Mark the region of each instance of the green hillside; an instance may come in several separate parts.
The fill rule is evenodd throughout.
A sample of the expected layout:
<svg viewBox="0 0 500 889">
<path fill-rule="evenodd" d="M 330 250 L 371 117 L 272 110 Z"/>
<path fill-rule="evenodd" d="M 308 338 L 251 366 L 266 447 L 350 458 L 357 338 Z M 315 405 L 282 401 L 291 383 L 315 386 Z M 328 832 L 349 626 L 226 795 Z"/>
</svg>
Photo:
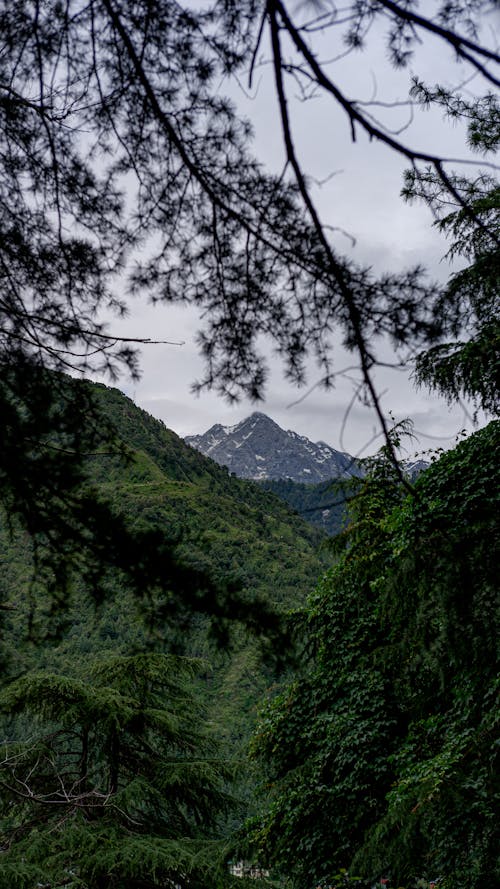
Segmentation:
<svg viewBox="0 0 500 889">
<path fill-rule="evenodd" d="M 168 571 L 163 583 L 141 595 L 120 569 L 107 569 L 99 585 L 103 597 L 97 600 L 82 571 L 74 570 L 62 597 L 50 569 L 36 572 L 32 537 L 16 526 L 15 516 L 4 516 L 0 529 L 1 566 L 0 589 L 4 683 L 0 691 L 0 736 L 14 753 L 4 764 L 6 788 L 21 779 L 30 774 L 30 792 L 42 800 L 57 798 L 61 775 L 71 775 L 71 787 L 79 789 L 61 832 L 53 806 L 34 805 L 39 815 L 27 829 L 25 808 L 11 808 L 8 795 L 0 812 L 0 836 L 16 838 L 2 862 L 5 886 L 59 885 L 67 880 L 68 862 L 74 861 L 85 886 L 94 886 L 111 867 L 118 881 L 131 873 L 175 885 L 180 868 L 193 886 L 224 885 L 231 881 L 224 863 L 224 841 L 253 810 L 258 777 L 246 754 L 261 697 L 280 678 L 268 657 L 270 636 L 249 633 L 249 621 L 231 621 L 227 644 L 221 648 L 212 636 L 208 609 L 194 609 L 192 591 L 186 588 L 186 607 L 171 607 Z M 213 590 L 231 590 L 255 606 L 255 624 L 258 628 L 263 604 L 283 615 L 302 604 L 326 566 L 320 547 L 323 535 L 296 515 L 279 498 L 254 483 L 237 479 L 190 447 L 117 390 L 86 383 L 82 394 L 93 402 L 88 421 L 103 430 L 100 443 L 86 455 L 82 495 L 103 503 L 125 522 L 135 540 L 151 531 L 161 531 L 179 564 L 186 566 L 185 580 L 208 577 Z M 121 801 L 118 807 L 101 804 L 114 787 Z M 96 824 L 88 806 L 101 805 Z M 231 796 L 239 798 L 236 808 L 225 801 Z M 72 391 L 82 383 L 67 382 Z"/>
<path fill-rule="evenodd" d="M 180 549 L 191 564 L 199 564 L 218 575 L 236 577 L 245 586 L 288 608 L 300 603 L 324 566 L 317 551 L 322 537 L 271 493 L 262 491 L 257 484 L 230 476 L 227 471 L 188 446 L 173 432 L 138 407 L 118 390 L 95 385 L 94 390 L 96 399 L 103 413 L 116 429 L 118 438 L 129 448 L 130 460 L 128 466 L 108 458 L 93 458 L 91 471 L 102 492 L 139 523 L 168 526 L 173 536 L 178 535 Z"/>
<path fill-rule="evenodd" d="M 87 456 L 88 478 L 115 511 L 125 516 L 133 530 L 162 528 L 176 544 L 176 554 L 187 564 L 209 574 L 215 582 L 232 582 L 253 601 L 265 600 L 284 612 L 302 603 L 325 568 L 324 556 L 318 551 L 322 536 L 273 495 L 251 482 L 238 479 L 188 446 L 161 422 L 144 412 L 118 390 L 95 384 L 85 384 L 105 422 L 115 428 L 116 443 L 126 448 L 122 456 L 104 443 L 99 453 Z M 149 646 L 206 658 L 208 680 L 205 692 L 211 701 L 211 714 L 226 741 L 246 737 L 253 721 L 256 702 L 272 678 L 262 665 L 258 644 L 239 625 L 233 630 L 233 653 L 219 651 L 210 640 L 207 621 L 186 610 L 185 624 L 172 627 L 167 620 L 156 620 L 154 615 L 165 612 L 165 602 L 154 599 L 137 600 L 118 574 L 110 579 L 105 600 L 97 607 L 81 582 L 73 583 L 66 609 L 55 608 L 41 584 L 32 581 L 31 550 L 28 538 L 19 532 L 12 540 L 5 529 L 2 533 L 3 566 L 1 584 L 2 601 L 6 604 L 4 657 L 9 674 L 17 675 L 28 667 L 66 669 L 69 661 L 76 672 L 95 654 L 140 651 Z M 35 642 L 25 642 L 30 633 Z"/>
</svg>

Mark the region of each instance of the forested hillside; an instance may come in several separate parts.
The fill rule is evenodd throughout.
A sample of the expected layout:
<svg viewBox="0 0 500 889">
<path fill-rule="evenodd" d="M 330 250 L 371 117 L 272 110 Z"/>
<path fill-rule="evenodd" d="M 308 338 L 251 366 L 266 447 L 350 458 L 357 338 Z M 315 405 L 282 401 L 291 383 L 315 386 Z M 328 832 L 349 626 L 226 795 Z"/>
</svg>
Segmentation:
<svg viewBox="0 0 500 889">
<path fill-rule="evenodd" d="M 138 596 L 118 570 L 107 576 L 104 599 L 98 603 L 82 577 L 75 572 L 65 601 L 55 599 L 36 571 L 30 539 L 3 520 L 1 536 L 2 550 L 3 662 L 8 682 L 0 698 L 0 710 L 5 714 L 0 735 L 20 745 L 4 765 L 5 786 L 12 789 L 32 771 L 35 761 L 52 762 L 53 782 L 71 767 L 67 760 L 71 736 L 87 738 L 79 753 L 91 766 L 72 777 L 73 795 L 64 811 L 69 824 L 60 842 L 69 861 L 71 843 L 81 843 L 87 848 L 89 883 L 113 861 L 121 880 L 143 858 L 143 867 L 176 875 L 183 860 L 193 882 L 203 879 L 221 853 L 206 846 L 242 821 L 249 809 L 256 779 L 246 758 L 246 746 L 256 718 L 257 702 L 276 678 L 269 640 L 257 641 L 237 619 L 223 624 L 222 631 L 229 633 L 230 647 L 221 649 L 211 636 L 209 619 L 188 609 L 170 613 L 168 585 L 151 596 Z M 281 615 L 300 604 L 326 566 L 318 547 L 322 537 L 274 496 L 254 484 L 237 479 L 187 446 L 176 435 L 141 410 L 117 390 L 86 385 L 107 429 L 114 427 L 116 435 L 87 458 L 87 486 L 135 531 L 165 530 L 181 563 L 235 596 L 254 603 L 256 623 L 263 605 Z M 21 809 L 14 821 L 4 808 L 1 834 L 12 848 L 0 886 L 30 886 L 37 873 L 49 882 L 68 868 L 51 842 L 57 793 L 46 774 L 43 781 L 35 768 L 29 790 L 38 799 L 40 843 L 21 825 L 25 817 Z M 89 834 L 84 812 L 104 803 L 111 784 L 113 743 L 128 751 L 119 769 L 120 793 L 131 798 L 120 803 L 129 816 L 101 822 L 100 832 Z M 156 821 L 153 788 L 174 753 L 180 765 L 194 756 L 208 757 L 199 774 L 169 777 L 162 791 L 168 796 L 179 781 L 172 809 Z M 202 838 L 189 822 L 176 828 L 163 851 L 155 848 L 178 807 L 191 807 L 199 795 L 201 808 L 192 818 L 206 830 Z M 128 817 L 137 820 L 137 807 L 146 806 L 150 839 L 123 846 Z M 117 840 L 110 860 L 101 861 L 99 843 Z M 138 754 L 145 744 L 153 753 L 151 767 Z M 145 714 L 142 729 L 130 715 L 130 707 Z M 239 809 L 224 799 L 230 788 L 240 799 Z M 182 844 L 187 840 L 196 844 L 192 861 Z M 28 854 L 25 877 L 19 877 L 20 859 Z M 28 736 L 31 740 L 26 751 L 21 744 Z M 26 834 L 26 845 L 15 845 Z M 109 727 L 116 719 L 116 736 Z"/>
<path fill-rule="evenodd" d="M 314 485 L 295 482 L 289 479 L 267 480 L 260 483 L 264 489 L 272 492 L 290 505 L 304 519 L 327 534 L 333 536 L 339 533 L 347 522 L 347 507 L 350 500 L 359 484 L 357 479 L 347 480 L 334 479 Z"/>
<path fill-rule="evenodd" d="M 293 608 L 300 666 L 279 678 L 244 624 L 232 621 L 231 648 L 220 649 L 211 637 L 209 619 L 191 612 L 169 615 L 167 590 L 141 599 L 118 572 L 108 577 L 105 599 L 99 603 L 76 574 L 65 602 L 58 601 L 34 569 L 30 539 L 5 522 L 2 529 L 3 660 L 6 677 L 0 695 L 1 733 L 4 738 L 1 887 L 76 886 L 168 885 L 183 867 L 191 887 L 226 886 L 233 880 L 226 865 L 235 829 L 245 854 L 270 868 L 277 886 L 348 885 L 347 869 L 368 888 L 375 878 L 408 888 L 439 875 L 445 887 L 496 885 L 495 754 L 498 730 L 496 671 L 498 635 L 498 423 L 492 424 L 434 462 L 408 495 L 386 454 L 372 462 L 370 473 L 349 494 L 346 525 L 329 556 L 334 565 L 304 601 L 325 568 L 317 533 L 260 486 L 237 479 L 194 451 L 116 390 L 94 385 L 90 390 L 107 430 L 113 425 L 116 439 L 88 457 L 87 483 L 135 528 L 166 526 L 183 563 L 223 584 L 230 578 L 236 596 L 249 590 L 258 610 L 264 602 L 283 613 Z M 255 730 L 257 705 L 266 695 L 269 701 Z M 67 881 L 73 866 L 80 882 Z M 246 754 L 252 730 L 252 761 Z"/>
<path fill-rule="evenodd" d="M 257 597 L 261 594 L 275 603 L 284 602 L 286 609 L 302 601 L 305 589 L 313 582 L 321 565 L 317 552 L 321 536 L 295 515 L 275 495 L 263 493 L 259 486 L 236 478 L 186 445 L 175 433 L 137 407 L 117 390 L 96 386 L 95 391 L 103 413 L 113 424 L 121 441 L 133 450 L 133 459 L 125 473 L 111 461 L 94 459 L 91 475 L 99 481 L 102 490 L 138 521 L 143 520 L 165 524 L 172 530 L 172 536 L 179 535 L 179 549 L 191 564 L 200 564 L 216 576 L 232 577 Z"/>
<path fill-rule="evenodd" d="M 114 512 L 124 516 L 131 530 L 160 528 L 166 533 L 182 562 L 223 585 L 230 583 L 258 608 L 260 600 L 285 611 L 300 604 L 326 565 L 325 558 L 320 552 L 321 535 L 288 509 L 281 500 L 252 483 L 240 480 L 184 444 L 182 440 L 117 390 L 85 383 L 104 421 L 116 430 L 112 449 L 103 441 L 101 448 L 86 458 L 87 476 L 97 495 L 111 505 Z M 28 610 L 24 603 L 27 590 L 33 589 L 34 630 L 52 635 L 58 622 L 67 622 L 72 641 L 59 643 L 58 650 L 69 644 L 88 650 L 90 636 L 94 644 L 107 644 L 110 638 L 125 647 L 133 642 L 133 631 L 128 612 L 139 609 L 147 621 L 148 601 L 134 601 L 118 571 L 110 583 L 105 606 L 93 617 L 93 601 L 78 584 L 73 591 L 77 606 L 72 614 L 44 612 L 43 600 L 37 600 L 37 585 L 31 586 L 31 549 L 27 538 L 20 533 L 9 543 L 5 523 L 3 537 L 5 557 L 2 578 L 3 602 L 15 609 L 7 612 L 9 625 L 22 631 L 22 621 Z M 186 611 L 186 624 L 172 640 L 167 608 L 164 623 L 165 634 L 182 649 L 195 643 L 187 631 L 200 621 Z M 131 598 L 126 609 L 117 595 Z M 160 603 L 150 603 L 157 618 Z M 161 628 L 156 621 L 155 634 L 161 634 Z M 144 632 L 137 624 L 137 631 L 142 639 Z M 35 657 L 46 657 L 37 651 Z"/>
</svg>

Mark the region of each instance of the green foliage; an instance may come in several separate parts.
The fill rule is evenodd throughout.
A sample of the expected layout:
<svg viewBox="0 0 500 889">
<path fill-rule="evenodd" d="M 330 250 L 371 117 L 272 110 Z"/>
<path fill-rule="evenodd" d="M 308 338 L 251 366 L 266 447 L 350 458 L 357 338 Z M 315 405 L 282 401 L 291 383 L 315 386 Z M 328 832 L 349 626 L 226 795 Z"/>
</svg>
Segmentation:
<svg viewBox="0 0 500 889">
<path fill-rule="evenodd" d="M 469 179 L 463 176 L 453 177 L 455 210 L 445 213 L 444 188 L 440 177 L 431 169 L 417 175 L 414 169 L 407 174 L 403 196 L 410 200 L 420 198 L 430 205 L 436 217 L 435 225 L 452 240 L 446 257 L 451 261 L 459 257 L 465 259 L 469 265 L 452 275 L 432 309 L 441 326 L 440 339 L 449 339 L 431 346 L 420 353 L 415 362 L 415 381 L 442 394 L 451 402 L 464 397 L 475 402 L 478 407 L 496 416 L 500 409 L 500 340 L 498 319 L 499 301 L 499 273 L 500 191 L 497 180 L 485 174 Z M 413 95 L 424 105 L 438 104 L 452 117 L 464 116 L 468 120 L 469 140 L 472 148 L 484 154 L 496 150 L 500 136 L 500 111 L 497 99 L 491 93 L 474 103 L 453 96 L 443 89 L 429 90 L 420 82 L 415 82 Z"/>
<path fill-rule="evenodd" d="M 495 839 L 498 789 L 495 785 L 499 730 L 496 669 L 498 658 L 498 473 L 497 456 L 500 424 L 491 424 L 437 461 L 417 481 L 414 495 L 404 497 L 401 488 L 389 478 L 383 463 L 351 505 L 351 523 L 339 542 L 339 560 L 309 600 L 301 625 L 311 657 L 295 681 L 264 709 L 254 741 L 254 753 L 267 767 L 268 811 L 252 823 L 252 838 L 261 855 L 291 877 L 293 887 L 333 881 L 341 866 L 369 881 L 388 876 L 393 883 L 411 885 L 416 878 L 441 878 L 445 886 L 494 886 L 499 879 Z"/>
<path fill-rule="evenodd" d="M 0 711 L 8 716 L 1 768 L 0 830 L 2 853 L 0 887 L 31 887 L 35 885 L 97 887 L 155 887 L 176 884 L 207 888 L 227 884 L 223 860 L 224 846 L 214 838 L 219 816 L 231 803 L 226 791 L 229 769 L 217 760 L 214 741 L 203 727 L 203 713 L 192 691 L 192 680 L 201 665 L 189 660 L 154 653 L 129 657 L 115 656 L 89 664 L 80 676 L 31 673 L 5 687 L 0 696 Z M 29 718 L 30 734 L 28 740 L 16 740 Z"/>
<path fill-rule="evenodd" d="M 417 495 L 394 520 L 394 543 L 392 563 L 383 580 L 382 612 L 389 636 L 394 687 L 407 727 L 394 756 L 395 782 L 387 797 L 387 812 L 368 837 L 365 861 L 380 862 L 382 847 L 405 875 L 420 869 L 440 873 L 451 887 L 467 881 L 470 886 L 494 885 L 498 880 L 495 812 L 498 807 L 498 787 L 494 779 L 498 768 L 498 665 L 499 611 L 497 567 L 500 541 L 498 531 L 498 451 L 500 424 L 495 422 L 440 459 L 416 484 Z"/>
<path fill-rule="evenodd" d="M 439 345 L 420 355 L 416 365 L 416 379 L 421 383 L 443 394 L 450 402 L 459 400 L 462 396 L 475 401 L 484 410 L 496 415 L 499 410 L 500 376 L 500 329 L 497 320 L 483 325 L 473 340 L 466 342 Z"/>
<path fill-rule="evenodd" d="M 491 179 L 483 178 L 468 186 L 471 207 L 467 210 L 460 209 L 439 219 L 439 227 L 453 238 L 448 255 L 450 259 L 456 256 L 466 257 L 470 264 L 453 275 L 436 306 L 436 311 L 448 318 L 449 332 L 457 336 L 467 334 L 467 339 L 437 345 L 420 354 L 416 360 L 415 373 L 417 381 L 441 393 L 450 401 L 456 401 L 464 396 L 472 400 L 485 411 L 497 415 L 500 405 L 500 338 L 498 318 L 499 298 L 499 266 L 498 233 L 500 229 L 500 190 Z"/>
<path fill-rule="evenodd" d="M 276 616 L 299 604 L 321 570 L 324 562 L 315 550 L 322 537 L 260 486 L 236 479 L 192 449 L 116 390 L 86 385 L 89 402 L 105 416 L 114 436 L 85 458 L 81 471 L 89 497 L 94 495 L 127 528 L 130 542 L 161 533 L 185 572 L 175 592 L 176 575 L 163 563 L 165 583 L 147 586 L 156 557 L 147 549 L 138 553 L 137 585 L 107 557 L 109 568 L 99 580 L 104 596 L 97 604 L 84 572 L 72 571 L 63 602 L 55 602 L 38 574 L 33 580 L 33 541 L 15 521 L 1 529 L 4 668 L 11 681 L 2 691 L 4 717 L 0 738 L 9 740 L 4 773 L 11 782 L 4 803 L 2 831 L 10 846 L 3 885 L 31 887 L 38 881 L 68 880 L 72 860 L 83 884 L 94 888 L 109 870 L 110 886 L 166 885 L 183 871 L 191 886 L 213 887 L 226 880 L 221 838 L 240 825 L 244 812 L 252 811 L 255 775 L 244 751 L 255 720 L 256 702 L 276 676 L 263 663 L 261 646 L 248 631 L 251 621 L 237 621 L 239 599 L 248 603 L 255 629 L 263 629 L 262 610 Z M 193 577 L 218 596 L 219 630 L 231 634 L 231 651 L 214 646 L 206 607 L 194 596 Z M 11 781 L 23 780 L 39 759 L 31 780 L 40 801 L 16 799 Z M 120 737 L 119 787 L 106 802 L 114 737 Z M 62 774 L 74 790 L 63 816 L 53 800 Z M 89 774 L 88 786 L 69 780 L 86 746 Z M 163 654 L 171 650 L 204 657 L 198 662 Z M 277 638 L 270 622 L 263 643 L 268 652 Z M 228 787 L 242 799 L 243 808 L 228 805 Z M 141 591 L 141 570 L 147 588 Z"/>
</svg>

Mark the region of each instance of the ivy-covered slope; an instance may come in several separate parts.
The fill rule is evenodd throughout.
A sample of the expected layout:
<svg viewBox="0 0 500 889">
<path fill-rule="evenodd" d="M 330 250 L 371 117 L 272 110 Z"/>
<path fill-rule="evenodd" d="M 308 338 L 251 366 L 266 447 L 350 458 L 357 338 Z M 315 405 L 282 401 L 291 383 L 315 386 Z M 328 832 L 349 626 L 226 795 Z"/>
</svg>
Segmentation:
<svg viewBox="0 0 500 889">
<path fill-rule="evenodd" d="M 306 604 L 301 625 L 307 656 L 295 678 L 263 712 L 253 745 L 262 771 L 267 767 L 267 814 L 255 820 L 255 838 L 260 858 L 281 869 L 294 887 L 348 884 L 338 873 L 342 867 L 364 880 L 358 885 L 369 887 L 381 882 L 408 887 L 436 882 L 447 889 L 499 886 L 498 831 L 498 760 L 499 738 L 498 676 L 499 602 L 498 565 L 500 551 L 498 465 L 500 422 L 493 422 L 443 456 L 418 478 L 413 495 L 405 495 L 390 466 L 381 461 L 350 505 L 350 525 L 338 541 L 338 559 Z"/>
</svg>

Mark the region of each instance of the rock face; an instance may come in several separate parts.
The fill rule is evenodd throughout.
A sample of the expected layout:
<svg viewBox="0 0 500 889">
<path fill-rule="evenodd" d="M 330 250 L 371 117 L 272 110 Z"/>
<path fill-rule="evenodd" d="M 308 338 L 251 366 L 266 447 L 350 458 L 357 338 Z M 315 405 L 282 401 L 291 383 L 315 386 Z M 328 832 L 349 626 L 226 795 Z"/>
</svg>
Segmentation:
<svg viewBox="0 0 500 889">
<path fill-rule="evenodd" d="M 216 424 L 203 434 L 186 437 L 185 442 L 221 465 L 225 465 L 239 477 L 257 480 L 287 478 L 297 482 L 314 484 L 334 478 L 342 478 L 362 474 L 350 455 L 337 451 L 323 442 L 313 443 L 308 438 L 291 431 L 285 431 L 264 413 L 256 412 L 234 426 L 226 427 Z"/>
</svg>

